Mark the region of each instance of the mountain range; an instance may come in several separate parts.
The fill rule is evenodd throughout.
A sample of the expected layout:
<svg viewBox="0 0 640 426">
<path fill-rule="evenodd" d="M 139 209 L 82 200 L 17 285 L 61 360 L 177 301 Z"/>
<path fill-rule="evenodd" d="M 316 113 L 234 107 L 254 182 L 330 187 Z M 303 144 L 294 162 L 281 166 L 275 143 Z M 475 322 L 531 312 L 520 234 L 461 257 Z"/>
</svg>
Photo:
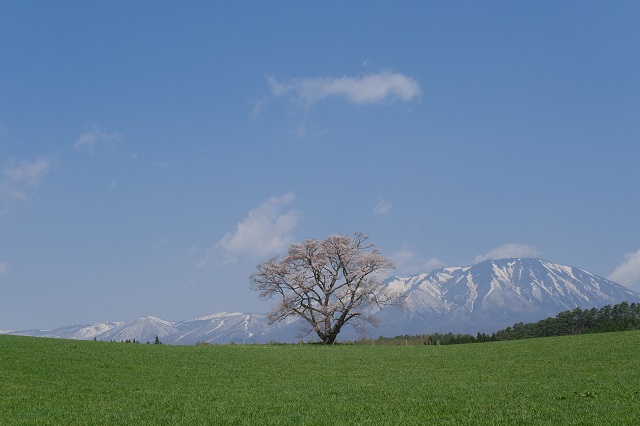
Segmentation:
<svg viewBox="0 0 640 426">
<path fill-rule="evenodd" d="M 534 322 L 577 307 L 584 309 L 626 302 L 640 302 L 640 294 L 611 281 L 578 268 L 556 264 L 541 259 L 514 258 L 483 261 L 469 266 L 444 268 L 429 273 L 402 277 L 391 276 L 382 282 L 385 287 L 402 294 L 404 309 L 391 306 L 384 308 L 377 313 L 382 326 L 368 330 L 370 336 L 392 336 L 449 332 L 474 334 L 478 332 L 490 333 L 519 322 Z M 266 314 L 253 314 L 220 312 L 204 317 L 183 321 L 167 321 L 149 315 L 130 322 L 108 322 L 86 325 L 75 325 L 52 330 L 27 330 L 4 332 L 10 334 L 89 340 L 154 342 L 156 335 L 162 343 L 191 345 L 197 342 L 220 343 L 238 343 L 295 342 L 302 338 L 316 340 L 314 335 L 304 337 L 299 334 L 302 325 L 294 318 L 269 326 Z M 359 338 L 353 329 L 345 328 L 340 335 L 340 340 Z"/>
</svg>

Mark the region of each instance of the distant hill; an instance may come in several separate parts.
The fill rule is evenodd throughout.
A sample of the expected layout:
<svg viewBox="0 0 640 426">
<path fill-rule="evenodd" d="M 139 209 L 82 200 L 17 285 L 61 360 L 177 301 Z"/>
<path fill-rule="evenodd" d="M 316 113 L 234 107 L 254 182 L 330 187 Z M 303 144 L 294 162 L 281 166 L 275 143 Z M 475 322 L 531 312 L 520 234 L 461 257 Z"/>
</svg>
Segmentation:
<svg viewBox="0 0 640 426">
<path fill-rule="evenodd" d="M 382 326 L 369 330 L 372 337 L 423 334 L 436 332 L 475 333 L 479 332 L 490 333 L 519 322 L 534 322 L 577 307 L 584 309 L 623 302 L 640 302 L 640 294 L 611 281 L 575 267 L 560 265 L 539 259 L 514 259 L 486 260 L 470 266 L 445 268 L 428 273 L 404 277 L 391 277 L 383 281 L 384 285 L 403 294 L 405 309 L 388 307 L 379 312 Z M 294 342 L 300 339 L 314 339 L 313 334 L 303 338 L 297 334 L 301 326 L 294 318 L 279 324 L 269 325 L 265 314 L 222 313 L 185 321 L 173 322 L 153 317 L 143 317 L 127 323 L 109 322 L 90 325 L 76 325 L 48 331 L 38 330 L 15 331 L 8 334 L 81 339 L 151 342 L 158 336 L 163 343 L 192 345 L 199 341 L 210 343 Z M 359 337 L 348 327 L 338 336 L 343 340 Z"/>
</svg>

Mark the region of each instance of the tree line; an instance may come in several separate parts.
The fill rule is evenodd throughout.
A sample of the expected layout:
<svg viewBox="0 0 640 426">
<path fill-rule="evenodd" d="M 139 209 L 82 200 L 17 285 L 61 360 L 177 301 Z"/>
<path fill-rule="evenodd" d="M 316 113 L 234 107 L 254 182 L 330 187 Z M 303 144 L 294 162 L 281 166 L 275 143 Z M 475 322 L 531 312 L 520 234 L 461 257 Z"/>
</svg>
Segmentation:
<svg viewBox="0 0 640 426">
<path fill-rule="evenodd" d="M 614 306 L 608 305 L 601 308 L 582 309 L 578 308 L 561 312 L 554 317 L 550 317 L 534 323 L 527 323 L 519 322 L 509 327 L 495 332 L 490 335 L 478 332 L 476 336 L 470 334 L 438 333 L 419 335 L 403 335 L 390 338 L 380 336 L 376 341 L 362 340 L 358 343 L 366 343 L 388 345 L 441 345 L 458 344 L 513 340 L 540 337 L 562 336 L 593 333 L 611 332 L 633 330 L 640 330 L 640 303 L 622 302 Z"/>
<path fill-rule="evenodd" d="M 121 340 L 120 343 L 132 343 L 137 344 L 142 343 L 134 338 L 133 340 L 128 339 L 124 340 Z M 159 345 L 163 344 L 162 343 L 159 338 L 157 334 L 155 337 L 154 344 Z M 113 343 L 117 343 L 119 342 L 111 338 L 110 342 Z M 94 337 L 93 341 L 97 341 L 97 337 Z M 146 344 L 150 344 L 149 340 L 148 342 L 147 340 Z"/>
</svg>

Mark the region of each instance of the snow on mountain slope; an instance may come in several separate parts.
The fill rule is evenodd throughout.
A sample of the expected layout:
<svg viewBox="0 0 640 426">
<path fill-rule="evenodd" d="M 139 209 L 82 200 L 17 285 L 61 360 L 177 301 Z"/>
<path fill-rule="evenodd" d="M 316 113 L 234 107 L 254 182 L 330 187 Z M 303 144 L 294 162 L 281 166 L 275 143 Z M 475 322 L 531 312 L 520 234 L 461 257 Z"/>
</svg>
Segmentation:
<svg viewBox="0 0 640 426">
<path fill-rule="evenodd" d="M 393 336 L 407 334 L 424 334 L 439 332 L 475 333 L 479 331 L 489 333 L 512 325 L 517 322 L 534 322 L 577 307 L 587 308 L 618 304 L 623 301 L 640 302 L 639 294 L 613 282 L 575 267 L 560 265 L 538 259 L 501 259 L 484 261 L 470 266 L 445 268 L 428 273 L 406 277 L 391 277 L 383 282 L 389 289 L 403 293 L 405 309 L 386 307 L 377 314 L 381 321 L 381 327 L 370 329 L 370 336 Z M 30 330 L 9 332 L 10 334 L 81 339 L 151 342 L 158 336 L 163 343 L 191 345 L 199 341 L 213 343 L 295 342 L 300 339 L 315 339 L 314 334 L 304 337 L 299 334 L 302 323 L 294 318 L 269 326 L 266 315 L 220 312 L 208 316 L 180 322 L 172 322 L 153 317 L 143 317 L 128 323 L 101 323 L 92 325 L 71 326 L 49 331 Z M 353 339 L 359 337 L 347 326 L 340 334 L 340 340 Z"/>
<path fill-rule="evenodd" d="M 407 287 L 404 294 L 406 309 L 402 312 L 393 312 L 386 308 L 380 314 L 383 326 L 379 329 L 384 335 L 397 334 L 414 334 L 434 332 L 459 332 L 470 333 L 495 331 L 521 321 L 530 322 L 539 320 L 569 309 L 599 307 L 624 301 L 635 302 L 640 301 L 640 295 L 611 281 L 574 267 L 561 265 L 538 259 L 501 259 L 484 261 L 468 267 L 440 269 L 429 274 L 401 278 L 393 277 L 384 282 L 391 288 Z"/>
<path fill-rule="evenodd" d="M 267 316 L 263 314 L 220 313 L 179 323 L 179 332 L 167 338 L 166 343 L 183 344 L 193 344 L 197 342 L 218 343 L 250 343 L 274 341 L 289 342 L 294 340 L 298 334 L 299 325 L 293 318 L 278 324 L 269 325 Z"/>
<path fill-rule="evenodd" d="M 267 324 L 265 315 L 236 313 L 219 313 L 205 317 L 182 322 L 179 327 L 179 332 L 166 341 L 169 343 L 182 344 L 191 344 L 199 341 L 210 343 L 237 341 L 243 342 L 255 340 L 251 337 L 264 334 Z"/>
<path fill-rule="evenodd" d="M 96 340 L 111 341 L 111 340 L 118 341 L 135 340 L 142 343 L 149 342 L 154 342 L 157 335 L 161 341 L 166 337 L 174 334 L 178 332 L 177 323 L 163 320 L 152 316 L 145 316 L 128 323 L 124 323 L 105 332 L 96 336 Z"/>
<path fill-rule="evenodd" d="M 110 330 L 116 327 L 123 325 L 125 323 L 119 322 L 104 322 L 90 325 L 78 325 L 68 326 L 52 330 L 29 330 L 5 332 L 4 334 L 10 334 L 43 337 L 61 338 L 83 340 L 89 340 Z"/>
</svg>

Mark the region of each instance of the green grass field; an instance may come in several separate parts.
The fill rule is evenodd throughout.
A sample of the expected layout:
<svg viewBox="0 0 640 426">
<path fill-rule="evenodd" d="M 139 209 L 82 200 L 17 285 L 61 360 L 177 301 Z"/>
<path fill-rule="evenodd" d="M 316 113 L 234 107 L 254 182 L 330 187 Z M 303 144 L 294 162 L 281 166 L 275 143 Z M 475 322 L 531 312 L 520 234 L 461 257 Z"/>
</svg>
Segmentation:
<svg viewBox="0 0 640 426">
<path fill-rule="evenodd" d="M 60 340 L 0 335 L 0 425 L 101 425 L 324 424 L 387 424 L 586 425 L 636 425 L 640 420 L 640 332 L 627 332 L 449 346 L 262 345 L 186 346 L 151 345 Z"/>
</svg>

